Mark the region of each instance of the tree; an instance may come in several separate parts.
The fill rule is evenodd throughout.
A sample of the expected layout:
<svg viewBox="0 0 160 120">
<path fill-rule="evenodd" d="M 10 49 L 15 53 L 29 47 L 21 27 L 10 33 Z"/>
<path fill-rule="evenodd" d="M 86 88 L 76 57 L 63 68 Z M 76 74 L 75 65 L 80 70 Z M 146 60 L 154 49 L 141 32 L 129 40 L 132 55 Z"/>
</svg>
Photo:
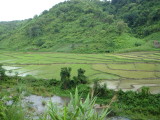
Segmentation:
<svg viewBox="0 0 160 120">
<path fill-rule="evenodd" d="M 114 22 L 114 15 L 108 15 L 107 18 L 107 22 L 110 24 Z"/>
<path fill-rule="evenodd" d="M 148 96 L 150 94 L 149 87 L 144 86 L 144 87 L 141 88 L 141 94 L 144 96 Z"/>
<path fill-rule="evenodd" d="M 125 14 L 123 17 L 126 22 L 127 22 L 129 27 L 135 27 L 138 25 L 136 23 L 138 18 L 139 18 L 138 14 L 139 15 L 138 11 L 134 11 L 134 12 L 129 13 L 131 12 Z"/>
<path fill-rule="evenodd" d="M 96 95 L 100 97 L 104 96 L 108 96 L 106 95 L 109 94 L 109 90 L 107 89 L 107 85 L 104 83 L 103 85 L 99 85 L 101 84 L 97 81 L 94 81 L 93 89 L 94 91 L 94 95 Z"/>
<path fill-rule="evenodd" d="M 87 82 L 87 77 L 84 75 L 85 71 L 86 70 L 84 70 L 80 68 L 80 69 L 77 70 L 78 74 L 78 76 L 74 76 L 73 79 L 75 85 L 80 84 L 86 84 Z"/>
<path fill-rule="evenodd" d="M 127 28 L 127 23 L 126 23 L 123 21 L 118 21 L 117 24 L 117 31 L 120 36 L 123 32 L 125 32 Z"/>
<path fill-rule="evenodd" d="M 94 95 L 98 95 L 98 90 L 100 87 L 100 83 L 99 85 L 98 81 L 94 81 L 93 89 L 94 91 Z"/>
<path fill-rule="evenodd" d="M 28 31 L 28 35 L 31 37 L 36 37 L 41 35 L 42 34 L 42 30 L 40 26 L 38 25 L 34 25 L 30 27 Z"/>
<path fill-rule="evenodd" d="M 35 44 L 36 46 L 41 47 L 45 42 L 41 39 L 40 39 L 36 41 Z"/>
<path fill-rule="evenodd" d="M 71 74 L 70 76 L 71 70 L 70 66 L 69 68 L 65 67 L 63 68 L 61 68 L 60 77 L 61 75 L 61 79 L 62 85 L 61 83 L 61 88 L 66 89 L 70 87 L 70 80 L 71 82 L 70 78 Z"/>
<path fill-rule="evenodd" d="M 48 10 L 44 10 L 41 14 L 42 15 L 49 13 L 48 12 Z"/>
<path fill-rule="evenodd" d="M 78 80 L 81 81 L 79 82 L 83 84 L 87 83 L 87 77 L 84 75 L 85 71 L 86 70 L 84 70 L 80 68 L 79 70 L 78 68 Z"/>
<path fill-rule="evenodd" d="M 4 80 L 4 79 L 6 75 L 5 74 L 5 70 L 2 66 L 2 64 L 0 64 L 0 79 L 1 81 Z"/>
<path fill-rule="evenodd" d="M 113 4 L 117 4 L 118 2 L 118 0 L 112 0 L 111 3 Z"/>
<path fill-rule="evenodd" d="M 160 8 L 158 9 L 153 12 L 152 13 L 152 21 L 156 21 L 160 20 Z"/>
</svg>

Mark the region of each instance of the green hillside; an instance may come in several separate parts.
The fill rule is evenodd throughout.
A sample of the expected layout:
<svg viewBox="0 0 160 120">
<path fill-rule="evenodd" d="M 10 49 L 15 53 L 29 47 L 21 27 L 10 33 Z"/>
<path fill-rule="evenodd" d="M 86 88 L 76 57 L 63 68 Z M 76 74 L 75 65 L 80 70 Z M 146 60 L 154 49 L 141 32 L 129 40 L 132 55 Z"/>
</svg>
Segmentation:
<svg viewBox="0 0 160 120">
<path fill-rule="evenodd" d="M 0 49 L 8 50 L 27 51 L 44 51 L 63 52 L 86 53 L 102 53 L 106 52 L 127 51 L 152 50 L 159 50 L 159 48 L 154 48 L 153 43 L 154 39 L 160 41 L 160 4 L 159 0 L 112 0 L 112 2 L 107 1 L 91 0 L 71 0 L 58 4 L 52 7 L 49 11 L 45 10 L 39 16 L 35 16 L 34 18 L 22 21 L 0 22 Z"/>
<path fill-rule="evenodd" d="M 7 38 L 9 36 L 14 32 L 17 27 L 21 25 L 22 21 L 13 21 L 11 22 L 0 22 L 0 41 Z"/>
</svg>

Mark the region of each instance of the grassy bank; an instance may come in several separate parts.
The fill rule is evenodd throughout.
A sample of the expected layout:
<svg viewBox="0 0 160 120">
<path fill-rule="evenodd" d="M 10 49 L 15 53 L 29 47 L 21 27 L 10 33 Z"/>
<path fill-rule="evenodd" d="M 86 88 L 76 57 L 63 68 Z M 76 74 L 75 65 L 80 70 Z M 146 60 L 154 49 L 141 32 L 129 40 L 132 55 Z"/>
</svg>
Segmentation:
<svg viewBox="0 0 160 120">
<path fill-rule="evenodd" d="M 127 92 L 123 92 L 122 90 L 114 91 L 109 89 L 98 83 L 95 87 L 95 83 L 94 85 L 94 96 L 98 97 L 96 102 L 102 105 L 103 106 L 108 105 L 113 99 L 114 97 L 114 101 L 112 104 L 110 109 L 111 111 L 109 115 L 110 116 L 121 116 L 137 120 L 137 119 L 146 120 L 150 119 L 157 120 L 159 119 L 160 115 L 159 111 L 160 109 L 160 102 L 159 104 L 160 98 L 160 94 L 150 94 L 149 89 L 148 87 L 144 87 L 138 92 L 129 91 Z M 61 83 L 62 82 L 51 79 L 37 79 L 31 76 L 23 77 L 13 76 L 15 77 L 7 77 L 6 75 L 5 80 L 1 80 L 0 85 L 0 93 L 1 91 L 0 99 L 9 98 L 5 101 L 11 101 L 9 100 L 17 101 L 22 98 L 19 96 L 23 93 L 24 97 L 33 94 L 43 96 L 52 96 L 54 95 L 65 96 L 69 97 L 69 92 L 74 93 L 75 91 L 75 87 L 74 87 L 67 89 L 62 89 L 61 87 Z M 88 84 L 79 84 L 77 87 L 82 98 L 86 98 L 86 97 L 89 92 L 93 94 L 91 91 L 91 89 Z M 30 106 L 28 109 L 30 112 Z"/>
</svg>

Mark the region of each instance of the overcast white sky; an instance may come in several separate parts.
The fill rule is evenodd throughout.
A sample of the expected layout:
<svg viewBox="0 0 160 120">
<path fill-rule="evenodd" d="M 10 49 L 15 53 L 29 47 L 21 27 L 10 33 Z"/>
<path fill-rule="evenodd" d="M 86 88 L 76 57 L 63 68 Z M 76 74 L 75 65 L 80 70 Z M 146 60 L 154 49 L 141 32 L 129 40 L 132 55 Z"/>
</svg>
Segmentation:
<svg viewBox="0 0 160 120">
<path fill-rule="evenodd" d="M 44 11 L 44 10 L 48 10 L 49 9 L 56 4 L 60 2 L 66 1 L 64 0 L 0 0 L 0 21 L 6 21 L 17 20 L 21 20 L 29 18 L 31 18 L 35 15 L 37 14 L 38 15 Z"/>
</svg>

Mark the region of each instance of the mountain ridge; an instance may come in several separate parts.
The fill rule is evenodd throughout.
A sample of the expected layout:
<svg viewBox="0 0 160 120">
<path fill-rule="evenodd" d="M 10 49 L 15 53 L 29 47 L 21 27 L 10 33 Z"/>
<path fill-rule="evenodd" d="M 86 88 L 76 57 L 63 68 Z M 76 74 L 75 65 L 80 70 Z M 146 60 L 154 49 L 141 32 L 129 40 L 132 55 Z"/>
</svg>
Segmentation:
<svg viewBox="0 0 160 120">
<path fill-rule="evenodd" d="M 5 23 L 7 27 L 4 27 L 4 23 L 0 22 L 0 49 L 5 50 L 28 51 L 42 51 L 63 52 L 86 53 L 103 53 L 123 51 L 155 50 L 159 50 L 159 48 L 154 48 L 153 43 L 154 40 L 160 41 L 160 16 L 160 8 L 159 10 L 160 3 L 156 0 L 151 1 L 145 0 L 112 0 L 112 2 L 107 1 L 91 0 L 93 1 L 87 0 L 80 1 L 78 0 L 70 0 L 58 4 L 54 6 L 48 11 L 47 10 L 43 11 L 41 15 L 35 17 L 27 20 L 14 22 L 7 22 Z M 141 9 L 147 7 L 152 12 Z M 148 14 L 149 15 L 143 15 L 141 14 Z M 12 27 L 9 26 L 11 23 Z"/>
</svg>

